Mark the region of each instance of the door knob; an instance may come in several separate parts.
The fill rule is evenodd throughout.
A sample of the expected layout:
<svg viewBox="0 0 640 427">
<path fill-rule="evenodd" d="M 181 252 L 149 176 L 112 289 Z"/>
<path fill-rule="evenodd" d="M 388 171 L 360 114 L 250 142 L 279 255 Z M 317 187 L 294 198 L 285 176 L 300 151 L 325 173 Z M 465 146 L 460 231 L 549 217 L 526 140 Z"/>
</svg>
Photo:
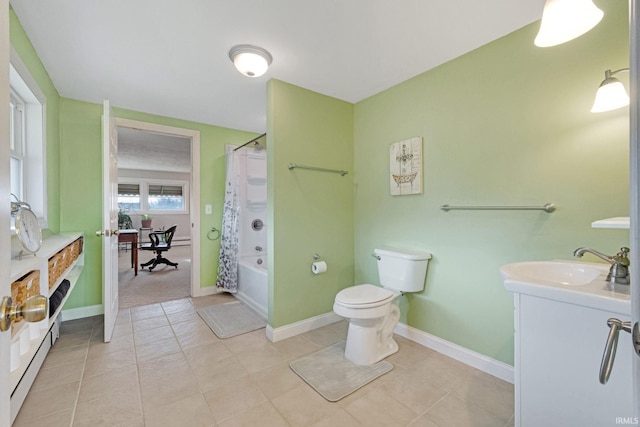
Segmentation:
<svg viewBox="0 0 640 427">
<path fill-rule="evenodd" d="M 45 318 L 47 310 L 47 298 L 42 295 L 29 297 L 22 305 L 13 305 L 11 297 L 4 297 L 0 305 L 0 332 L 7 331 L 13 321 L 18 321 L 23 319 L 27 322 L 37 322 L 42 320 Z"/>
</svg>

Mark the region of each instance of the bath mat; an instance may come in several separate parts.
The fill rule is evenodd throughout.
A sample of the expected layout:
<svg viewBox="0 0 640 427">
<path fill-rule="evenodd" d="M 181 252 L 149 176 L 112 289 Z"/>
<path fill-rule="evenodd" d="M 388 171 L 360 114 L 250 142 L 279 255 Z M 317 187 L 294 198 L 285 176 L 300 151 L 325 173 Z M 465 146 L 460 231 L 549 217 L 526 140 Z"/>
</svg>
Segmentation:
<svg viewBox="0 0 640 427">
<path fill-rule="evenodd" d="M 290 368 L 308 384 L 328 401 L 334 402 L 343 398 L 386 373 L 392 370 L 393 366 L 390 362 L 382 361 L 372 365 L 364 366 L 359 366 L 348 360 L 344 356 L 345 342 L 343 341 L 296 360 L 290 363 Z"/>
<path fill-rule="evenodd" d="M 251 309 L 243 303 L 238 300 L 233 302 L 219 304 L 197 309 L 199 315 L 219 338 L 228 338 L 266 327 L 266 321 L 263 319 Z"/>
</svg>

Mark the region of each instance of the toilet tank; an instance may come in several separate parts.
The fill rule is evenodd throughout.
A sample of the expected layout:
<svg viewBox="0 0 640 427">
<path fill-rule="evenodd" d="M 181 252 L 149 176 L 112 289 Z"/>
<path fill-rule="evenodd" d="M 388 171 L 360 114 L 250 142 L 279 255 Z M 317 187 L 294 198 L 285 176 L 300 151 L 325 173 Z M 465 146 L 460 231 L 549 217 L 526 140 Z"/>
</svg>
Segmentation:
<svg viewBox="0 0 640 427">
<path fill-rule="evenodd" d="M 426 252 L 386 247 L 374 249 L 374 253 L 377 257 L 378 268 L 380 283 L 383 287 L 399 292 L 421 292 L 424 288 L 428 261 L 431 257 L 430 253 Z"/>
</svg>

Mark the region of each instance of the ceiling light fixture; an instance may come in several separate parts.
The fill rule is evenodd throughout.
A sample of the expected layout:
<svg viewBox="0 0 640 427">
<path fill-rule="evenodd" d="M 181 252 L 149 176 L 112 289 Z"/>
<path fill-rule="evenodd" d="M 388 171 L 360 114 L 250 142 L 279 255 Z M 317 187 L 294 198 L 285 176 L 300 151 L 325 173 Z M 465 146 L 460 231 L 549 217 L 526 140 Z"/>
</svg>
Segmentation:
<svg viewBox="0 0 640 427">
<path fill-rule="evenodd" d="M 238 71 L 244 75 L 250 77 L 258 77 L 263 75 L 267 70 L 272 61 L 272 56 L 268 51 L 260 47 L 246 44 L 233 46 L 229 52 L 229 56 Z"/>
<path fill-rule="evenodd" d="M 534 42 L 536 46 L 543 47 L 548 47 L 558 45 L 564 43 L 580 36 L 587 32 L 598 24 L 602 18 L 604 14 L 591 0 L 546 0 L 543 12 L 540 28 Z"/>
<path fill-rule="evenodd" d="M 623 71 L 629 71 L 629 68 L 623 68 L 615 71 L 607 70 L 605 72 L 605 80 L 603 80 L 598 89 L 591 112 L 596 113 L 609 111 L 629 105 L 630 101 L 629 97 L 622 83 L 616 78 L 612 77 L 613 75 Z"/>
</svg>

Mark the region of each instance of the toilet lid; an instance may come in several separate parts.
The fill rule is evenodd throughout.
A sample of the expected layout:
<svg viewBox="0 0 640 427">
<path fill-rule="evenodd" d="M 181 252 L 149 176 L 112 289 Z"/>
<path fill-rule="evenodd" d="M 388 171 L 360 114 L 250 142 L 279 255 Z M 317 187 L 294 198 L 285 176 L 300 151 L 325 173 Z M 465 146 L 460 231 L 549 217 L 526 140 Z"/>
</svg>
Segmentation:
<svg viewBox="0 0 640 427">
<path fill-rule="evenodd" d="M 369 304 L 383 301 L 395 296 L 393 291 L 369 284 L 364 284 L 342 289 L 336 296 L 336 301 L 346 304 L 352 305 L 365 304 Z"/>
</svg>

